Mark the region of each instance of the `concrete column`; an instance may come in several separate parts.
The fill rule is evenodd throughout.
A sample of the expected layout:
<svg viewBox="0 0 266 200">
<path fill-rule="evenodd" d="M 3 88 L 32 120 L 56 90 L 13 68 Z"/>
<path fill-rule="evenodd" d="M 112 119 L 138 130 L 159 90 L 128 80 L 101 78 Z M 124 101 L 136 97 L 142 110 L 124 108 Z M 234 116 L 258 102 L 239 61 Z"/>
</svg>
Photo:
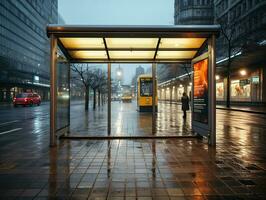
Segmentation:
<svg viewBox="0 0 266 200">
<path fill-rule="evenodd" d="M 261 87 L 262 97 L 262 101 L 266 106 L 266 69 L 265 67 L 260 71 L 262 71 L 261 76 Z"/>
</svg>

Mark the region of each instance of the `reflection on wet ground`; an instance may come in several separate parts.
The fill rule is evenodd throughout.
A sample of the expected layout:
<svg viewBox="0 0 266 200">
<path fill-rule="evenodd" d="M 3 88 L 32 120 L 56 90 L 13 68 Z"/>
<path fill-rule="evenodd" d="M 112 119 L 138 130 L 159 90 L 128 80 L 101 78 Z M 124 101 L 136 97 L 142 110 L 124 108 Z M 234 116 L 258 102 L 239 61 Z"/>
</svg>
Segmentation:
<svg viewBox="0 0 266 200">
<path fill-rule="evenodd" d="M 48 125 L 49 120 L 45 113 L 48 107 L 31 108 L 38 113 L 35 118 L 28 118 L 26 126 L 24 122 L 18 122 L 18 126 L 24 129 L 13 133 L 0 136 L 0 199 L 135 199 L 176 199 L 180 200 L 201 199 L 265 199 L 266 189 L 265 181 L 266 175 L 266 122 L 264 116 L 253 114 L 221 110 L 217 110 L 217 147 L 209 147 L 205 141 L 194 139 L 147 140 L 77 141 L 61 140 L 57 148 L 49 148 Z M 182 121 L 177 119 L 176 127 L 182 127 Z M 19 115 L 24 116 L 20 109 L 15 110 Z M 178 106 L 175 111 L 180 112 Z M 167 109 L 171 105 L 165 105 Z"/>
<path fill-rule="evenodd" d="M 152 113 L 145 113 L 137 111 L 137 105 L 135 100 L 131 103 L 124 103 L 117 101 L 113 101 L 111 107 L 111 118 L 112 116 L 111 125 L 112 129 L 111 131 L 111 135 L 116 136 L 143 136 L 152 135 Z M 186 120 L 183 119 L 182 116 L 181 106 L 176 104 L 163 103 L 159 103 L 157 116 L 156 123 L 156 135 L 161 136 L 175 136 L 192 135 L 191 128 L 191 120 L 190 113 L 188 110 L 188 115 Z M 107 107 L 106 105 L 102 107 L 98 107 L 95 111 L 86 113 L 85 111 L 81 112 L 71 112 L 71 134 L 74 135 L 99 136 L 107 136 Z"/>
</svg>

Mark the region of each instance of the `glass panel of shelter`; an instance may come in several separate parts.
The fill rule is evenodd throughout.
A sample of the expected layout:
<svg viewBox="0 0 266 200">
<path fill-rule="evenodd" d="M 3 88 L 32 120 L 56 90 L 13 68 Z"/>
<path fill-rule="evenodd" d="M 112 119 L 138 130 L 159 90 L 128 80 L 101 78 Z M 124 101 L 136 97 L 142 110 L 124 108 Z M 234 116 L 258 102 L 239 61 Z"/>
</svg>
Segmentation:
<svg viewBox="0 0 266 200">
<path fill-rule="evenodd" d="M 118 81 L 118 92 L 113 89 L 116 85 L 114 77 L 117 76 L 116 67 L 113 68 L 112 75 L 112 94 L 111 98 L 112 102 L 111 106 L 112 110 L 111 135 L 115 136 L 129 136 L 134 135 L 138 136 L 153 135 L 163 135 L 167 136 L 176 135 L 184 133 L 184 128 L 186 129 L 186 133 L 191 133 L 187 130 L 191 128 L 187 122 L 192 119 L 189 119 L 178 125 L 178 121 L 171 115 L 176 116 L 176 109 L 180 111 L 180 105 L 178 104 L 184 91 L 189 95 L 191 90 L 191 77 L 184 84 L 178 82 L 167 87 L 159 85 L 162 83 L 161 79 L 162 73 L 160 73 L 161 68 L 167 67 L 168 65 L 159 64 L 158 69 L 156 83 L 157 92 L 154 97 L 156 106 L 156 110 L 158 109 L 156 124 L 156 131 L 154 134 L 151 129 L 152 119 L 151 115 L 147 114 L 146 121 L 142 116 L 146 115 L 139 112 L 134 113 L 136 121 L 138 118 L 137 126 L 134 125 L 134 120 L 131 121 L 133 112 L 131 114 L 118 112 L 118 110 L 129 105 L 122 103 L 125 91 L 130 90 L 132 101 L 135 101 L 132 105 L 140 111 L 139 99 L 148 91 L 149 80 L 144 80 L 138 79 L 128 85 Z M 106 113 L 103 110 L 106 97 L 106 91 L 103 92 L 104 94 L 101 101 L 101 95 L 96 93 L 91 87 L 92 91 L 89 94 L 93 109 L 91 121 L 87 118 L 84 122 L 88 131 L 84 135 L 93 136 L 102 136 L 107 135 L 107 130 L 106 132 L 108 122 Z M 87 40 L 88 45 L 93 46 L 96 50 L 85 50 L 87 46 L 83 46 L 81 50 L 76 50 L 71 46 L 73 42 L 65 40 L 65 45 L 71 49 L 68 51 L 71 57 L 78 59 L 85 59 L 89 57 L 92 59 L 107 59 L 106 51 L 96 49 L 102 49 L 101 40 Z M 158 51 L 156 57 L 159 59 L 190 59 L 195 56 L 197 51 L 167 51 L 167 39 L 161 44 L 162 51 Z M 111 50 L 109 52 L 109 56 L 115 59 L 124 58 L 133 60 L 144 59 L 151 59 L 154 55 L 154 51 L 124 51 Z M 115 49 L 119 47 L 119 41 L 113 42 L 107 40 L 110 46 L 114 45 Z M 63 126 L 65 123 L 64 118 L 60 118 L 58 122 L 58 126 Z M 198 48 L 204 41 L 206 39 L 199 40 L 195 47 Z M 128 118 L 131 124 L 125 125 L 122 121 Z M 103 104 L 102 111 L 103 111 L 100 115 L 101 109 L 96 109 L 99 104 Z M 105 120 L 94 123 L 99 116 Z M 149 41 L 145 41 L 152 46 L 154 41 Z M 171 100 L 169 106 L 165 104 L 167 100 Z M 76 128 L 72 131 L 76 133 L 79 132 L 76 125 Z M 132 44 L 133 47 L 139 47 L 140 44 Z M 118 98 L 121 104 L 114 102 Z M 164 112 L 170 110 L 175 112 L 167 113 Z M 152 78 L 150 69 L 148 75 Z M 186 71 L 188 78 L 190 72 Z M 175 68 L 185 67 L 180 65 Z M 104 73 L 107 73 L 107 68 L 105 68 Z M 191 44 L 188 44 L 188 47 L 192 48 Z M 151 101 L 146 97 L 146 101 Z M 59 100 L 58 105 L 62 104 Z M 129 110 L 128 108 L 121 110 Z M 58 93 L 61 98 L 62 95 Z M 178 103 L 175 105 L 171 103 Z M 131 107 L 130 110 L 134 111 Z M 96 127 L 95 124 L 99 124 Z"/>
<path fill-rule="evenodd" d="M 67 132 L 70 124 L 70 117 L 69 119 L 70 113 L 70 75 L 69 77 L 70 73 L 69 63 L 62 53 L 61 53 L 59 49 L 58 50 L 57 56 L 56 71 L 56 79 L 57 79 L 56 83 L 57 87 L 56 90 L 57 96 L 56 101 L 56 129 L 58 133 L 62 130 L 67 129 Z M 64 132 L 66 131 L 61 131 Z"/>
</svg>

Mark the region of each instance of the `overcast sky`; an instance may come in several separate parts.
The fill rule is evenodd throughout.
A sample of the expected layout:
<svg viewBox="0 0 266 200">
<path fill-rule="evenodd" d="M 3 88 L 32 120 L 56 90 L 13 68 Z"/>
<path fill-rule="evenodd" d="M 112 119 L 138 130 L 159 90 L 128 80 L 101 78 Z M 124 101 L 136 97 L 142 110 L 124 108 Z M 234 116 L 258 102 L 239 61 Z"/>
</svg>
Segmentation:
<svg viewBox="0 0 266 200">
<path fill-rule="evenodd" d="M 58 6 L 59 12 L 66 24 L 74 24 L 97 25 L 173 25 L 174 21 L 174 0 L 58 0 L 59 4 Z M 135 68 L 141 64 L 132 65 L 120 64 L 123 66 L 124 72 L 127 76 L 124 77 L 124 81 L 127 83 L 131 83 L 131 78 L 135 73 Z M 118 67 L 115 64 L 113 68 Z M 148 67 L 147 64 L 142 66 Z"/>
<path fill-rule="evenodd" d="M 174 20 L 174 0 L 59 0 L 59 12 L 67 24 L 77 24 L 100 25 L 168 25 L 173 24 Z"/>
</svg>

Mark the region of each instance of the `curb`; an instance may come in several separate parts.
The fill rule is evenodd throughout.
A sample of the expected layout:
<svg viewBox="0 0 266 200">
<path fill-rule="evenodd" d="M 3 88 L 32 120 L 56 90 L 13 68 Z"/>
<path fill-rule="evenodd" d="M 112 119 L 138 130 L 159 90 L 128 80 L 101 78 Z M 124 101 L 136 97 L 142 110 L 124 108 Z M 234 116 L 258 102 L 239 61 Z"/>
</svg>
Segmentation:
<svg viewBox="0 0 266 200">
<path fill-rule="evenodd" d="M 227 110 L 232 111 L 236 111 L 249 113 L 258 114 L 266 115 L 266 112 L 254 111 L 248 110 L 236 109 L 232 108 L 228 108 L 216 107 L 216 109 Z"/>
</svg>

